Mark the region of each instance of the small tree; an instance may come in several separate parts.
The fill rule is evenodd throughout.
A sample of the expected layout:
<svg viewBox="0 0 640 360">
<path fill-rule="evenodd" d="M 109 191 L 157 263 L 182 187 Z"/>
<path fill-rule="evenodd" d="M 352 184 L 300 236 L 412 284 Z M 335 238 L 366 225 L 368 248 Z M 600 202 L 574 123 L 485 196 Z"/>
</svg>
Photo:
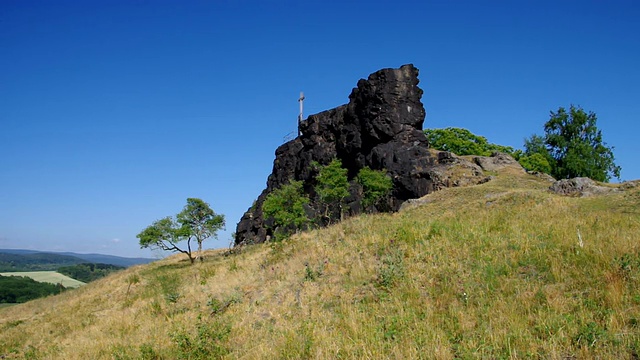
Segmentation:
<svg viewBox="0 0 640 360">
<path fill-rule="evenodd" d="M 195 260 L 192 254 L 190 238 L 184 238 L 180 233 L 180 228 L 171 217 L 166 217 L 154 222 L 137 235 L 139 242 L 141 248 L 159 249 L 164 251 L 181 252 L 188 256 L 188 257 L 192 264 Z M 187 240 L 186 249 L 177 245 L 184 240 Z"/>
<path fill-rule="evenodd" d="M 191 241 L 195 239 L 198 243 L 200 252 L 202 242 L 208 238 L 215 236 L 217 231 L 224 227 L 224 216 L 215 214 L 206 203 L 199 199 L 193 198 L 189 198 L 185 207 L 182 212 L 178 214 L 177 221 L 170 217 L 166 217 L 156 221 L 142 231 L 137 236 L 141 248 L 156 248 L 166 251 L 181 252 L 188 256 L 192 265 L 195 261 L 195 257 L 191 248 Z M 182 241 L 186 241 L 186 248 L 177 246 Z"/>
<path fill-rule="evenodd" d="M 357 180 L 361 185 L 363 189 L 363 194 L 362 205 L 365 209 L 369 207 L 374 206 L 383 198 L 389 194 L 393 186 L 393 182 L 391 178 L 387 176 L 386 171 L 373 170 L 368 167 L 364 167 L 358 171 Z"/>
<path fill-rule="evenodd" d="M 319 173 L 316 178 L 317 182 L 315 189 L 321 201 L 325 206 L 325 217 L 329 217 L 329 210 L 333 204 L 337 204 L 339 211 L 341 221 L 343 218 L 343 206 L 345 198 L 349 195 L 349 184 L 347 174 L 348 170 L 342 167 L 342 162 L 338 159 L 333 159 L 328 165 L 320 167 Z M 317 161 L 314 165 L 318 165 Z"/>
<path fill-rule="evenodd" d="M 285 236 L 289 234 L 294 229 L 300 229 L 308 225 L 309 219 L 304 208 L 309 202 L 309 198 L 304 194 L 302 181 L 290 181 L 289 183 L 271 192 L 265 199 L 262 205 L 262 209 L 265 219 L 273 218 L 274 226 L 274 230 Z"/>
<path fill-rule="evenodd" d="M 181 226 L 183 233 L 190 237 L 194 237 L 198 244 L 198 257 L 203 260 L 201 255 L 202 249 L 202 242 L 207 239 L 212 237 L 216 237 L 219 230 L 224 228 L 225 222 L 224 215 L 216 214 L 207 203 L 200 199 L 196 198 L 188 198 L 187 203 L 181 212 L 177 216 L 177 221 Z"/>
</svg>

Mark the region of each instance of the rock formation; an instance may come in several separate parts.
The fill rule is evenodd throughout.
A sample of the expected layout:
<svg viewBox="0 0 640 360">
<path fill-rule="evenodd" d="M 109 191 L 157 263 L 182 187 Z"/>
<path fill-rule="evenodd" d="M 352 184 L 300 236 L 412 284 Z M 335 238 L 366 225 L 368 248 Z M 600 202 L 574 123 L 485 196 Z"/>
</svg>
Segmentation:
<svg viewBox="0 0 640 360">
<path fill-rule="evenodd" d="M 298 137 L 280 146 L 276 151 L 272 174 L 268 177 L 266 189 L 260 194 L 255 203 L 243 216 L 236 229 L 236 244 L 257 243 L 265 241 L 270 234 L 264 223 L 261 207 L 264 200 L 269 193 L 292 180 L 301 180 L 305 185 L 305 189 L 314 201 L 313 183 L 316 173 L 311 165 L 314 160 L 325 166 L 335 158 L 341 159 L 351 181 L 360 169 L 366 166 L 375 170 L 385 169 L 393 180 L 393 190 L 387 205 L 390 210 L 396 211 L 404 201 L 422 196 L 443 187 L 480 183 L 486 180 L 479 163 L 475 164 L 446 152 L 440 152 L 429 149 L 427 140 L 422 130 L 425 114 L 421 98 L 423 92 L 418 86 L 418 69 L 411 65 L 405 65 L 397 69 L 384 69 L 371 74 L 367 80 L 361 79 L 351 93 L 348 104 L 310 116 L 300 124 Z M 352 190 L 348 206 L 349 215 L 354 215 L 362 211 L 358 192 Z M 449 170 L 454 165 L 458 166 L 464 174 L 453 179 Z"/>
<path fill-rule="evenodd" d="M 562 179 L 555 182 L 550 186 L 549 190 L 560 195 L 583 197 L 593 196 L 607 193 L 620 191 L 619 187 L 606 186 L 600 185 L 592 179 L 585 177 L 576 177 L 578 178 Z"/>
</svg>

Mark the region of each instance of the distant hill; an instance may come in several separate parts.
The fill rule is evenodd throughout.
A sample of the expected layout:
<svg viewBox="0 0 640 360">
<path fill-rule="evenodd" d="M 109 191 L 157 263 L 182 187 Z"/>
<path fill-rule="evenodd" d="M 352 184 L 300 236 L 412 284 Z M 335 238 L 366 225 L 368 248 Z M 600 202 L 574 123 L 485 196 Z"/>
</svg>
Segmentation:
<svg viewBox="0 0 640 360">
<path fill-rule="evenodd" d="M 70 252 L 63 252 L 59 254 L 74 256 L 82 259 L 86 262 L 108 264 L 122 266 L 127 267 L 140 264 L 146 264 L 154 261 L 157 259 L 149 258 L 136 258 L 122 257 L 110 255 L 100 254 L 82 254 Z"/>
<path fill-rule="evenodd" d="M 82 259 L 73 256 L 49 253 L 31 252 L 33 253 L 7 253 L 0 249 L 0 271 L 12 272 L 13 271 L 39 271 L 54 270 L 61 266 L 67 266 L 82 263 Z"/>
<path fill-rule="evenodd" d="M 128 267 L 140 264 L 146 264 L 156 260 L 149 258 L 132 258 L 101 254 L 84 254 L 69 252 L 47 252 L 31 250 L 17 249 L 0 249 L 0 271 L 18 271 L 41 270 L 55 270 L 61 266 L 66 266 L 90 262 Z"/>
</svg>

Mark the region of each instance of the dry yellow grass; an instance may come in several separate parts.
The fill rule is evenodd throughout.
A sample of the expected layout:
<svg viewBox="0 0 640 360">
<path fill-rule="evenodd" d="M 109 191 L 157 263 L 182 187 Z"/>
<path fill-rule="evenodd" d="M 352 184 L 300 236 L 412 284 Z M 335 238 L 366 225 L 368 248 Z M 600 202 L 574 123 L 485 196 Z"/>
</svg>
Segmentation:
<svg viewBox="0 0 640 360">
<path fill-rule="evenodd" d="M 147 265 L 134 267 L 66 293 L 0 310 L 0 356 L 7 358 L 83 359 L 235 358 L 250 359 L 350 358 L 363 359 L 396 358 L 418 359 L 489 358 L 636 358 L 640 351 L 640 189 L 590 198 L 568 198 L 547 193 L 548 183 L 529 175 L 500 174 L 494 181 L 474 187 L 446 189 L 429 195 L 427 204 L 394 214 L 364 215 L 325 229 L 300 234 L 283 242 L 208 252 L 204 263 L 191 266 L 182 254 Z"/>
</svg>

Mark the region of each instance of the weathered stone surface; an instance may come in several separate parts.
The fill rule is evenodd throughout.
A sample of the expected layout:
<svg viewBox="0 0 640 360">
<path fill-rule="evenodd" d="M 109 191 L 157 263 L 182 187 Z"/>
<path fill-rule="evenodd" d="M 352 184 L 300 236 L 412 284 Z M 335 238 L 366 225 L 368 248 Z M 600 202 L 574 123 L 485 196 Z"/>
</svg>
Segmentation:
<svg viewBox="0 0 640 360">
<path fill-rule="evenodd" d="M 546 181 L 551 182 L 551 183 L 556 182 L 556 179 L 552 176 L 543 172 L 535 171 L 527 171 L 528 174 L 535 176 Z"/>
<path fill-rule="evenodd" d="M 405 65 L 397 69 L 384 69 L 371 74 L 367 80 L 361 79 L 351 93 L 348 104 L 310 116 L 299 125 L 300 136 L 284 144 L 277 149 L 272 173 L 267 179 L 267 187 L 260 195 L 253 206 L 244 215 L 236 228 L 236 244 L 264 242 L 271 234 L 265 227 L 261 206 L 269 193 L 292 180 L 301 180 L 314 203 L 313 187 L 315 174 L 311 164 L 314 160 L 325 166 L 335 158 L 340 159 L 348 172 L 349 179 L 353 180 L 361 168 L 367 166 L 375 170 L 385 169 L 393 180 L 393 189 L 387 208 L 395 212 L 408 199 L 419 198 L 428 193 L 443 187 L 476 184 L 487 180 L 479 166 L 448 153 L 442 153 L 428 149 L 428 142 L 422 130 L 425 114 L 421 98 L 423 92 L 418 86 L 418 69 L 411 65 Z M 361 212 L 359 193 L 353 186 L 351 195 L 347 200 L 348 216 Z"/>
<path fill-rule="evenodd" d="M 494 152 L 491 157 L 487 157 L 481 156 L 474 157 L 474 162 L 480 166 L 484 171 L 489 171 L 493 172 L 502 170 L 508 168 L 517 172 L 524 173 L 526 172 L 518 162 L 511 155 L 504 153 Z"/>
<path fill-rule="evenodd" d="M 553 192 L 562 195 L 584 197 L 619 191 L 617 188 L 598 185 L 596 182 L 589 178 L 585 177 L 577 177 L 579 178 L 564 179 L 554 182 L 549 189 Z"/>
</svg>

